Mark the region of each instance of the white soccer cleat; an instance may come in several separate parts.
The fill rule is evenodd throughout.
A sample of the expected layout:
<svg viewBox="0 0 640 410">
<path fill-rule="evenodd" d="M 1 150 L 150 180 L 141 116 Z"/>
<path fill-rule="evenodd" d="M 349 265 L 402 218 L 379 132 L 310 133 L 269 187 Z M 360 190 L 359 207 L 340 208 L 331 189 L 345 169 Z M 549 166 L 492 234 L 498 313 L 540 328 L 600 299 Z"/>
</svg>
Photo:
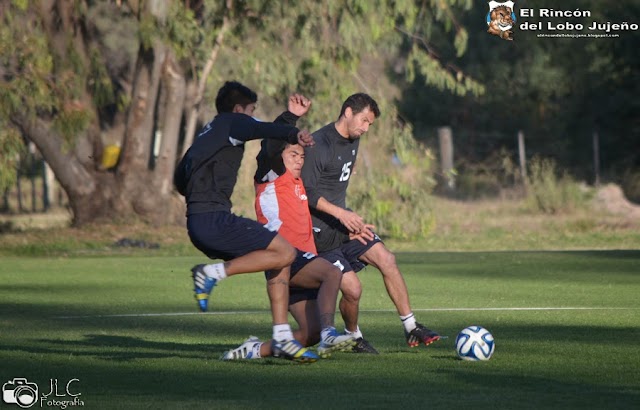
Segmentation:
<svg viewBox="0 0 640 410">
<path fill-rule="evenodd" d="M 262 342 L 255 336 L 251 336 L 246 340 L 238 347 L 234 349 L 224 352 L 220 359 L 224 361 L 235 360 L 256 359 L 260 358 L 259 353 L 260 346 Z"/>
<path fill-rule="evenodd" d="M 329 357 L 332 352 L 350 350 L 356 343 L 353 335 L 347 334 L 339 335 L 335 328 L 332 328 L 330 332 L 324 336 L 317 350 L 320 357 L 325 358 Z"/>
</svg>

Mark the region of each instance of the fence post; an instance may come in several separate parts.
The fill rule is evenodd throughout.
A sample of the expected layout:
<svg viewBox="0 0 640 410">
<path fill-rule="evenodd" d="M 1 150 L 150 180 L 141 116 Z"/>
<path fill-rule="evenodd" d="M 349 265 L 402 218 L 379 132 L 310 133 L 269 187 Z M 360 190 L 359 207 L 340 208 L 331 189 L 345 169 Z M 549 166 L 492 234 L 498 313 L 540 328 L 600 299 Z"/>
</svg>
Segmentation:
<svg viewBox="0 0 640 410">
<path fill-rule="evenodd" d="M 520 167 L 521 177 L 523 181 L 523 185 L 527 185 L 527 175 L 526 160 L 525 143 L 525 139 L 524 134 L 522 130 L 520 130 L 517 135 L 518 141 L 519 163 Z"/>
<path fill-rule="evenodd" d="M 454 156 L 453 139 L 451 127 L 440 127 L 438 130 L 438 135 L 440 148 L 441 166 L 442 173 L 446 186 L 447 190 L 452 191 L 455 189 L 454 163 Z"/>
<path fill-rule="evenodd" d="M 594 183 L 597 188 L 600 184 L 600 164 L 599 141 L 599 135 L 597 131 L 594 131 L 592 136 L 593 148 L 594 172 L 595 176 L 594 177 Z"/>
</svg>

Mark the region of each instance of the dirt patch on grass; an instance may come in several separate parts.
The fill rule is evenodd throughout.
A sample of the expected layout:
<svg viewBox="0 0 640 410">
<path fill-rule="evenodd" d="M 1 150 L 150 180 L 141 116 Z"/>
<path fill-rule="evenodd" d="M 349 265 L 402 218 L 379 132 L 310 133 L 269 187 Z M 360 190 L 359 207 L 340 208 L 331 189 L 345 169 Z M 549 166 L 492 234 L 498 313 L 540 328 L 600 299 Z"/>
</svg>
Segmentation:
<svg viewBox="0 0 640 410">
<path fill-rule="evenodd" d="M 614 184 L 608 184 L 598 189 L 594 202 L 597 210 L 603 211 L 611 214 L 616 215 L 633 220 L 640 220 L 640 206 L 629 201 L 625 196 L 622 189 L 618 186 Z"/>
</svg>

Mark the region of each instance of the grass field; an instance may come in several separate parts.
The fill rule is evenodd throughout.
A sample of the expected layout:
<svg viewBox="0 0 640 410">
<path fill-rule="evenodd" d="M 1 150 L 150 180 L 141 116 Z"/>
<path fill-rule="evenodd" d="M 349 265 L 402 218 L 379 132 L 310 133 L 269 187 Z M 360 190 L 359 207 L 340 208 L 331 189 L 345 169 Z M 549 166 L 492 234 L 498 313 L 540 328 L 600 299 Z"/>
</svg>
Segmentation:
<svg viewBox="0 0 640 410">
<path fill-rule="evenodd" d="M 135 256 L 101 257 L 3 257 L 0 266 L 0 375 L 3 384 L 19 376 L 39 386 L 41 394 L 49 392 L 50 379 L 58 379 L 58 392 L 64 392 L 67 382 L 74 379 L 69 388 L 89 408 L 185 408 L 192 409 L 321 408 L 370 408 L 585 409 L 640 408 L 640 251 L 627 251 L 400 253 L 397 258 L 406 278 L 418 320 L 449 337 L 430 346 L 411 349 L 405 345 L 401 325 L 376 270 L 370 268 L 361 273 L 364 289 L 360 324 L 367 338 L 382 352 L 379 356 L 340 353 L 312 365 L 299 365 L 275 359 L 236 363 L 221 362 L 217 359 L 224 350 L 234 347 L 251 334 L 264 338 L 270 337 L 270 318 L 263 277 L 259 274 L 243 275 L 225 281 L 215 290 L 210 314 L 197 313 L 187 269 L 203 260 L 196 256 L 155 256 L 151 250 Z M 453 347 L 457 331 L 476 323 L 490 329 L 496 340 L 496 351 L 491 361 L 475 363 L 458 360 Z M 2 403 L 1 408 L 19 408 Z"/>
</svg>

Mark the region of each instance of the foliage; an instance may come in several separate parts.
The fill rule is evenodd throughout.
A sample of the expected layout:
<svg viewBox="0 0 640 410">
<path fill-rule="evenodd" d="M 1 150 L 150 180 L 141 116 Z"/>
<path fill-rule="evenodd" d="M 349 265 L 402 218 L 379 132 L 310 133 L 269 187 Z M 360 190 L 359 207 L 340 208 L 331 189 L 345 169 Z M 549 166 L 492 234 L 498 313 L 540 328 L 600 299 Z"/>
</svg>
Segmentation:
<svg viewBox="0 0 640 410">
<path fill-rule="evenodd" d="M 467 52 L 456 62 L 457 66 L 485 86 L 486 92 L 480 96 L 471 94 L 461 97 L 432 88 L 421 87 L 425 77 L 420 73 L 404 87 L 403 99 L 399 103 L 399 110 L 415 127 L 417 137 L 434 146 L 438 143 L 430 129 L 445 125 L 454 127 L 454 136 L 471 133 L 481 135 L 491 133 L 494 137 L 489 140 L 482 138 L 471 140 L 467 151 L 456 154 L 473 163 L 488 150 L 495 151 L 504 146 L 510 149 L 512 158 L 517 158 L 516 133 L 521 130 L 525 132 L 527 156 L 552 156 L 577 179 L 594 182 L 592 136 L 595 131 L 600 133 L 601 178 L 620 182 L 627 171 L 637 169 L 640 163 L 640 124 L 637 113 L 640 109 L 637 54 L 638 31 L 622 31 L 617 38 L 538 38 L 538 31 L 516 30 L 514 42 L 503 41 L 486 33 L 487 2 L 475 2 L 474 7 L 459 17 L 469 34 Z M 578 22 L 585 24 L 594 21 L 614 23 L 640 21 L 640 5 L 637 1 L 593 2 L 582 0 L 562 1 L 562 10 L 590 10 L 592 17 Z M 527 5 L 516 1 L 516 9 L 542 7 L 539 3 Z M 549 20 L 556 23 L 567 19 L 558 18 Z"/>
<path fill-rule="evenodd" d="M 16 182 L 16 170 L 18 166 L 20 154 L 25 150 L 25 146 L 19 134 L 14 128 L 3 126 L 2 120 L 0 122 L 0 192 L 4 192 L 8 188 Z"/>
<path fill-rule="evenodd" d="M 70 6 L 61 2 L 45 3 L 13 2 L 4 9 L 0 54 L 3 69 L 1 103 L 7 119 L 22 109 L 28 120 L 40 118 L 49 129 L 63 138 L 68 148 L 88 146 L 80 143 L 89 127 L 99 125 L 103 144 L 87 144 L 97 146 L 122 142 L 130 131 L 122 123 L 131 113 L 135 96 L 137 74 L 149 68 L 158 46 L 168 45 L 176 56 L 189 87 L 198 82 L 207 64 L 213 62 L 215 67 L 207 83 L 204 102 L 209 106 L 220 83 L 231 78 L 239 79 L 258 90 L 268 115 L 292 91 L 304 92 L 314 100 L 314 109 L 304 121 L 311 129 L 323 125 L 337 116 L 337 106 L 351 93 L 363 90 L 373 95 L 384 107 L 391 107 L 395 86 L 384 79 L 387 63 L 404 59 L 407 77 L 415 70 L 426 76 L 425 84 L 460 94 L 478 93 L 479 85 L 436 53 L 430 42 L 438 38 L 439 45 L 454 50 L 451 55 L 463 55 L 469 35 L 458 21 L 458 13 L 471 7 L 470 0 L 393 1 L 389 0 L 305 1 L 289 4 L 276 1 L 206 1 L 180 2 L 159 1 L 149 6 L 136 2 L 77 2 Z M 409 200 L 405 170 L 374 176 L 376 185 L 386 185 L 400 193 L 401 202 Z M 396 201 L 390 194 L 378 202 L 374 196 L 361 204 L 379 220 Z M 370 148 L 373 166 L 387 161 L 395 137 Z M 381 119 L 381 127 L 387 135 L 406 135 L 396 124 L 395 111 L 388 109 L 389 115 Z M 53 24 L 47 25 L 43 13 L 50 13 L 57 25 L 69 24 L 66 31 Z M 185 109 L 201 102 L 194 95 L 195 100 L 185 102 Z M 204 123 L 212 113 L 209 109 L 199 120 Z M 423 213 L 428 215 L 427 201 L 422 201 Z M 219 47 L 220 55 L 216 60 L 211 52 Z M 388 232 L 400 232 L 399 228 L 388 228 Z M 156 102 L 150 100 L 145 106 L 155 106 Z M 69 195 L 74 202 L 79 196 Z"/>
<path fill-rule="evenodd" d="M 555 160 L 536 157 L 534 157 L 529 164 L 529 169 L 527 189 L 527 203 L 530 209 L 551 214 L 569 211 L 585 206 L 588 195 L 582 187 L 565 172 L 559 178 L 557 175 L 557 168 Z"/>
<path fill-rule="evenodd" d="M 640 170 L 633 171 L 629 170 L 623 176 L 622 184 L 622 188 L 625 194 L 630 200 L 640 204 Z"/>
<path fill-rule="evenodd" d="M 493 150 L 486 154 L 486 156 L 472 159 L 465 156 L 469 155 L 463 150 L 458 155 L 458 160 L 456 165 L 455 192 L 448 192 L 447 196 L 462 199 L 480 199 L 485 198 L 498 197 L 506 190 L 513 189 L 514 185 L 521 184 L 523 181 L 519 170 L 513 160 L 511 153 L 504 146 L 499 149 Z M 463 138 L 457 138 L 458 144 L 464 144 L 464 141 L 459 141 Z"/>
<path fill-rule="evenodd" d="M 412 137 L 411 127 L 393 128 L 383 122 L 373 134 L 365 136 L 361 146 L 358 163 L 348 193 L 348 205 L 365 218 L 366 222 L 375 225 L 377 234 L 397 239 L 410 240 L 425 237 L 433 231 L 435 219 L 431 207 L 432 203 L 431 194 L 435 185 L 433 174 L 433 157 L 430 151 L 426 149 Z"/>
</svg>

